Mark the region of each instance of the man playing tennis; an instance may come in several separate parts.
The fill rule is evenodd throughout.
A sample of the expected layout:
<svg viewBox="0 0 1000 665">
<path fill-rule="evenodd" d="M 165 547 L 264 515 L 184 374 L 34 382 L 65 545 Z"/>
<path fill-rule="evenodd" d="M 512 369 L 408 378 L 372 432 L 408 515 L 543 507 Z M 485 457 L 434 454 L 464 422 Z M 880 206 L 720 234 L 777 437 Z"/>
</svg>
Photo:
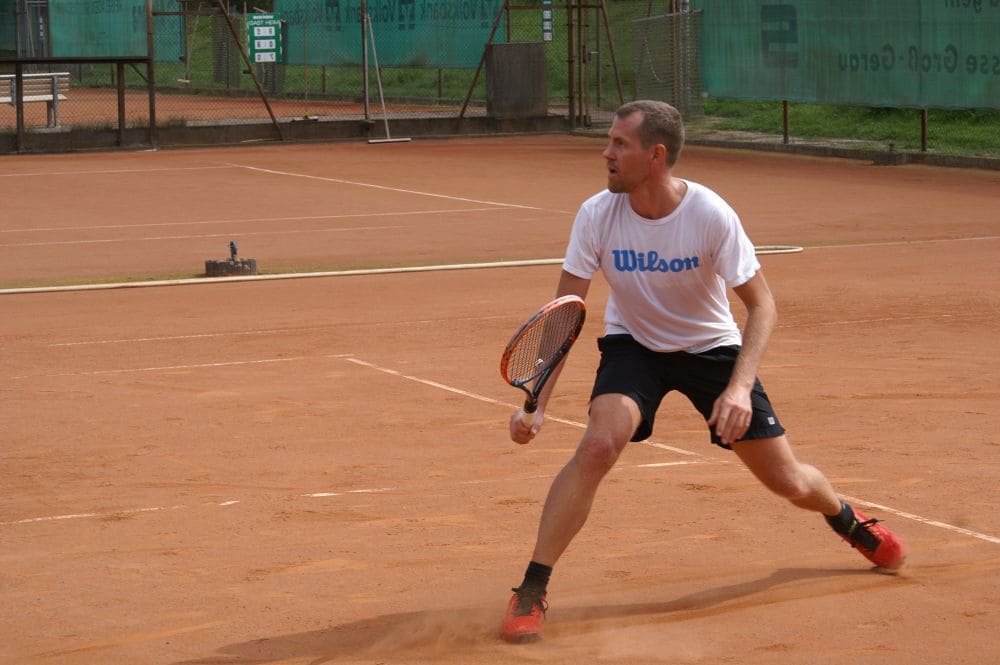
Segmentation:
<svg viewBox="0 0 1000 665">
<path fill-rule="evenodd" d="M 903 543 L 881 523 L 869 519 L 842 500 L 819 469 L 798 461 L 756 374 L 776 320 L 776 305 L 738 215 L 710 189 L 671 174 L 684 142 L 683 122 L 677 110 L 662 101 L 636 101 L 618 108 L 603 155 L 608 169 L 608 188 L 584 202 L 574 220 L 556 296 L 575 294 L 584 299 L 594 272 L 602 270 L 611 290 L 605 313 L 605 335 L 598 341 L 601 357 L 592 392 L 588 425 L 574 455 L 554 479 L 545 502 L 534 550 L 521 585 L 515 589 L 501 627 L 502 638 L 517 643 L 539 638 L 547 605 L 546 590 L 552 568 L 586 521 L 598 487 L 628 442 L 650 437 L 656 412 L 665 394 L 674 389 L 687 396 L 706 419 L 712 442 L 733 451 L 766 488 L 801 508 L 823 514 L 834 531 L 878 567 L 895 570 L 905 562 Z M 558 373 L 558 367 L 540 393 L 533 428 L 525 427 L 520 408 L 509 418 L 510 437 L 523 445 L 537 434 Z M 748 310 L 742 334 L 730 312 L 727 288 L 732 288 Z"/>
</svg>

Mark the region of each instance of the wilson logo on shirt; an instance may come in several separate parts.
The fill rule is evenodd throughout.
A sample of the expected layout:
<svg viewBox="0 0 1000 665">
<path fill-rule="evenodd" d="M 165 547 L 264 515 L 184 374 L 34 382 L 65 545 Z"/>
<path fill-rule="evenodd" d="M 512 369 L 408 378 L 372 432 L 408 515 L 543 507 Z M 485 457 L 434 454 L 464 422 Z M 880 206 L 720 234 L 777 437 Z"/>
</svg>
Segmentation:
<svg viewBox="0 0 1000 665">
<path fill-rule="evenodd" d="M 611 251 L 614 257 L 614 264 L 617 271 L 624 272 L 631 272 L 635 271 L 646 272 L 681 272 L 690 270 L 700 267 L 698 256 L 670 259 L 662 258 L 654 249 L 647 252 L 637 252 L 633 250 L 616 249 Z"/>
</svg>

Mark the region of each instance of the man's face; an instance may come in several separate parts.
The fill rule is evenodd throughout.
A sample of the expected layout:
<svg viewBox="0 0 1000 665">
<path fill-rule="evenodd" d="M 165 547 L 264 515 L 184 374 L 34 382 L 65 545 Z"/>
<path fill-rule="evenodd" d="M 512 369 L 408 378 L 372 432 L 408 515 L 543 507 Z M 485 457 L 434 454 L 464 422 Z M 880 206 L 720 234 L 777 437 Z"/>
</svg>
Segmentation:
<svg viewBox="0 0 1000 665">
<path fill-rule="evenodd" d="M 650 168 L 655 152 L 655 145 L 644 149 L 640 142 L 637 129 L 645 116 L 640 112 L 635 112 L 624 118 L 615 117 L 609 132 L 609 143 L 602 154 L 606 161 L 608 172 L 608 190 L 615 193 L 629 193 L 649 178 Z"/>
</svg>

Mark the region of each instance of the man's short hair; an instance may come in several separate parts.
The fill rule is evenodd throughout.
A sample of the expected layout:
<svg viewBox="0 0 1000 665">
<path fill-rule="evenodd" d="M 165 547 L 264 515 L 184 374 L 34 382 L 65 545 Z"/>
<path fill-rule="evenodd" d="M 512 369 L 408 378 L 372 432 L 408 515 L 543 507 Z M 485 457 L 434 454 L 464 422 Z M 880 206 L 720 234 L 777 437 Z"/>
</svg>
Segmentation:
<svg viewBox="0 0 1000 665">
<path fill-rule="evenodd" d="M 637 112 L 643 113 L 643 119 L 638 128 L 639 139 L 644 148 L 648 148 L 656 144 L 663 144 L 668 151 L 667 162 L 671 167 L 675 165 L 679 157 L 685 141 L 685 131 L 682 116 L 676 108 L 665 102 L 653 100 L 636 100 L 622 105 L 616 112 L 616 116 L 623 119 Z"/>
</svg>

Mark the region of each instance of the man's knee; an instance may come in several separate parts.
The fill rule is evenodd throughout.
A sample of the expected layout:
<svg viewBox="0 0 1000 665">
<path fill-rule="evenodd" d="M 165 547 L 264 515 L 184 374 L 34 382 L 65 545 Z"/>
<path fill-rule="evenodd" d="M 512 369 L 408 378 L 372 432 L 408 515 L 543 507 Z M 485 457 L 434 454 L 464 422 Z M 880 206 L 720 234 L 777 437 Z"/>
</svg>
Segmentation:
<svg viewBox="0 0 1000 665">
<path fill-rule="evenodd" d="M 589 475 L 603 476 L 615 465 L 620 452 L 621 444 L 608 434 L 595 434 L 587 432 L 576 453 L 577 461 L 583 471 Z"/>
<path fill-rule="evenodd" d="M 802 500 L 809 496 L 812 490 L 807 476 L 802 469 L 796 468 L 779 470 L 764 480 L 768 489 L 781 497 L 794 503 Z"/>
</svg>

